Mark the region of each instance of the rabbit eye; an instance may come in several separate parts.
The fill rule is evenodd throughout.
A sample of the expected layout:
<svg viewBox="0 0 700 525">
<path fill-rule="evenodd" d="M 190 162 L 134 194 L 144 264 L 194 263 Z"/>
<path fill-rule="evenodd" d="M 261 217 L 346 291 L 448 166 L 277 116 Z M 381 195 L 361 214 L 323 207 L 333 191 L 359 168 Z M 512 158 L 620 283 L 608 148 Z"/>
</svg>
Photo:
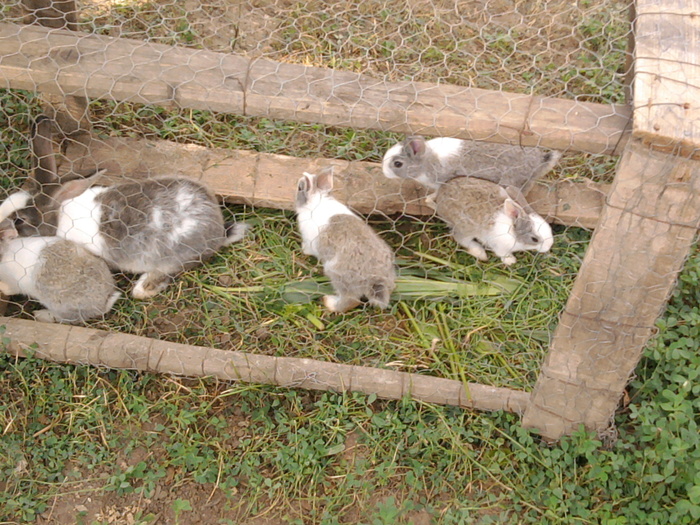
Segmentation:
<svg viewBox="0 0 700 525">
<path fill-rule="evenodd" d="M 401 168 L 403 166 L 403 162 L 399 160 L 395 160 L 393 163 L 393 166 L 397 168 Z"/>
<path fill-rule="evenodd" d="M 533 237 L 532 235 L 530 239 L 532 243 L 537 243 L 539 242 L 539 238 L 538 237 L 533 235 Z"/>
</svg>

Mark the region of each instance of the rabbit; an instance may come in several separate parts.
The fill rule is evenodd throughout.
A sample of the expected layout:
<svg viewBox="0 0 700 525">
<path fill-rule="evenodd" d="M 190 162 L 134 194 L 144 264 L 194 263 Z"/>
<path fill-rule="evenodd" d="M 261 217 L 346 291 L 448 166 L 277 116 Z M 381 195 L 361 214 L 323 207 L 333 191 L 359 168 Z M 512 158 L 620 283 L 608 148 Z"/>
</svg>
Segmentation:
<svg viewBox="0 0 700 525">
<path fill-rule="evenodd" d="M 93 253 L 103 258 L 115 270 L 141 274 L 132 291 L 133 298 L 142 299 L 151 297 L 165 289 L 174 276 L 201 263 L 212 256 L 222 247 L 242 239 L 249 226 L 245 223 L 225 223 L 219 204 L 207 188 L 198 182 L 184 177 L 163 177 L 119 184 L 111 187 L 90 186 L 92 177 L 65 183 L 55 196 L 59 209 L 56 234 L 60 237 L 80 243 Z"/>
<path fill-rule="evenodd" d="M 459 176 L 468 176 L 480 178 L 506 186 L 513 186 L 526 193 L 534 182 L 553 168 L 561 157 L 561 153 L 533 147 L 471 141 L 445 137 L 435 138 L 427 141 L 421 136 L 411 136 L 391 147 L 384 156 L 382 166 L 383 172 L 386 177 L 394 179 L 412 179 L 424 186 L 435 189 L 452 178 Z"/>
<path fill-rule="evenodd" d="M 481 179 L 469 177 L 458 177 L 443 183 L 432 198 L 427 199 L 427 203 L 434 208 L 437 215 L 452 228 L 452 234 L 455 240 L 477 259 L 484 261 L 488 259 L 485 249 L 491 250 L 508 266 L 516 262 L 514 252 L 528 250 L 536 250 L 541 253 L 548 252 L 553 244 L 552 230 L 547 222 L 530 208 L 518 188 L 505 188 L 495 183 Z"/>
<path fill-rule="evenodd" d="M 53 167 L 47 161 L 45 170 L 53 170 L 50 178 L 46 173 L 37 181 L 35 190 L 22 190 L 11 195 L 0 206 L 0 220 L 8 216 L 13 217 L 18 228 L 26 226 L 26 231 L 53 230 L 53 234 L 84 246 L 92 253 L 104 259 L 113 270 L 141 274 L 132 291 L 132 296 L 138 299 L 150 298 L 165 289 L 175 275 L 197 265 L 213 255 L 221 248 L 243 238 L 249 226 L 245 223 L 224 223 L 221 209 L 214 195 L 202 184 L 186 177 L 177 176 L 156 178 L 123 183 L 108 187 L 95 185 L 101 171 L 89 177 L 60 182 Z M 35 204 L 29 199 L 43 193 L 48 197 L 40 201 L 37 214 L 22 213 Z M 38 119 L 36 128 L 41 129 L 44 119 Z"/>
<path fill-rule="evenodd" d="M 325 274 L 330 280 L 336 295 L 325 295 L 322 302 L 330 312 L 343 313 L 359 305 L 364 298 L 372 305 L 383 309 L 388 306 L 391 294 L 395 287 L 394 254 L 387 244 L 359 217 L 329 194 L 333 186 L 333 172 L 326 172 L 316 175 L 305 173 L 298 183 L 296 198 L 296 209 L 299 228 L 302 239 L 302 249 L 305 254 L 314 256 L 322 262 Z"/>
<path fill-rule="evenodd" d="M 106 263 L 76 243 L 53 236 L 18 237 L 18 232 L 8 218 L 0 222 L 0 291 L 7 295 L 23 294 L 41 303 L 47 309 L 35 311 L 34 315 L 38 321 L 76 324 L 106 314 L 121 295 L 116 288 L 114 279 Z"/>
</svg>

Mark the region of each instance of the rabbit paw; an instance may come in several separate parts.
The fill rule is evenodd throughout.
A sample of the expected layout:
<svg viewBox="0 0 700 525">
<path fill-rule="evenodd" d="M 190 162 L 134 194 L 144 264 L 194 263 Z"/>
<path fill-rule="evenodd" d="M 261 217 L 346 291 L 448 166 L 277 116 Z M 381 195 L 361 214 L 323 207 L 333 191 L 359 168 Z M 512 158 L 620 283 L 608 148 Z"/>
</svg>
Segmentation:
<svg viewBox="0 0 700 525">
<path fill-rule="evenodd" d="M 425 196 L 424 201 L 426 206 L 434 210 L 436 209 L 436 204 L 435 199 L 437 195 L 437 191 Z"/>
<path fill-rule="evenodd" d="M 516 262 L 516 257 L 512 255 L 507 255 L 509 256 L 502 257 L 502 261 L 506 266 L 510 266 Z"/>
<path fill-rule="evenodd" d="M 0 281 L 0 293 L 8 296 L 13 294 L 12 293 L 12 289 L 7 283 Z"/>
<path fill-rule="evenodd" d="M 330 311 L 336 313 L 342 313 L 347 311 L 359 305 L 360 301 L 353 299 L 345 298 L 338 296 L 327 295 L 323 297 L 323 303 L 326 308 Z"/>
<path fill-rule="evenodd" d="M 479 245 L 475 244 L 471 244 L 471 245 L 467 247 L 467 252 L 479 260 L 484 261 L 488 261 L 488 256 L 484 248 Z"/>
<path fill-rule="evenodd" d="M 56 323 L 57 321 L 55 316 L 47 309 L 42 309 L 34 312 L 34 316 L 36 321 L 46 323 Z"/>
<path fill-rule="evenodd" d="M 169 277 L 161 275 L 152 275 L 148 273 L 144 273 L 137 281 L 132 291 L 132 296 L 137 299 L 145 299 L 153 297 L 165 289 L 168 285 L 170 281 Z"/>
</svg>

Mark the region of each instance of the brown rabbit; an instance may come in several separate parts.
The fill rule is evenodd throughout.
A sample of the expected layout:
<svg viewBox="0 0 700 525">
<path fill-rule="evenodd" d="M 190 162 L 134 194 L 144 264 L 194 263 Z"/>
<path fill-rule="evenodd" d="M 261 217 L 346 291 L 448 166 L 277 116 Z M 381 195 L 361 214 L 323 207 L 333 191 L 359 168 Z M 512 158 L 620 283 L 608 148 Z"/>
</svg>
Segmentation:
<svg viewBox="0 0 700 525">
<path fill-rule="evenodd" d="M 331 311 L 341 313 L 356 307 L 365 299 L 371 304 L 380 308 L 387 308 L 395 283 L 394 254 L 386 243 L 362 220 L 347 207 L 330 196 L 333 183 L 332 172 L 316 175 L 305 173 L 299 181 L 296 199 L 296 209 L 304 253 L 317 257 L 323 264 L 325 274 L 330 280 L 337 295 L 328 295 L 323 298 L 324 305 Z"/>
</svg>

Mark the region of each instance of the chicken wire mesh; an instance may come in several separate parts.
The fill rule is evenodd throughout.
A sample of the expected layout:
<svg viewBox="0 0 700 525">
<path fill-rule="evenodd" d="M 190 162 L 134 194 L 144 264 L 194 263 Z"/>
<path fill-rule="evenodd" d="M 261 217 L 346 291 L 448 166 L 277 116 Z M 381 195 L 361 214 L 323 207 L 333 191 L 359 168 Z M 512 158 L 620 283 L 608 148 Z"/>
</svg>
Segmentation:
<svg viewBox="0 0 700 525">
<path fill-rule="evenodd" d="M 373 366 L 524 390 L 532 389 L 606 198 L 629 123 L 630 23 L 629 2 L 421 1 L 314 2 L 144 1 L 27 2 L 11 1 L 2 8 L 0 41 L 7 51 L 0 63 L 8 89 L 1 91 L 2 183 L 9 196 L 32 179 L 31 123 L 43 112 L 55 119 L 52 140 L 57 172 L 66 179 L 105 169 L 101 183 L 158 176 L 185 176 L 200 180 L 226 201 L 220 221 L 251 225 L 246 237 L 207 252 L 200 264 L 186 264 L 168 286 L 151 297 L 132 297 L 138 278 L 130 264 L 117 265 L 116 286 L 125 292 L 104 317 L 87 321 L 93 327 L 176 342 L 276 356 L 307 357 L 330 362 Z M 483 263 L 474 258 L 482 251 L 458 246 L 449 226 L 456 220 L 440 208 L 448 199 L 439 192 L 433 199 L 443 223 L 424 202 L 426 180 L 388 179 L 381 172 L 399 173 L 389 150 L 414 158 L 432 151 L 429 142 L 403 140 L 409 135 L 479 138 L 452 173 L 467 176 L 493 164 L 498 175 L 513 167 L 524 195 L 517 195 L 528 215 L 536 212 L 552 223 L 551 248 L 518 252 L 516 261 L 490 253 Z M 328 312 L 321 299 L 331 288 L 316 257 L 304 253 L 294 211 L 298 181 L 304 172 L 319 174 L 334 167 L 334 195 L 360 213 L 395 255 L 396 287 L 386 310 L 364 305 L 342 316 Z M 12 296 L 7 315 L 31 316 L 39 304 Z M 437 157 L 462 146 L 446 140 L 434 146 Z M 73 28 L 73 33 L 50 33 L 38 25 Z M 599 294 L 596 282 L 580 293 Z M 489 144 L 512 143 L 512 151 Z M 623 322 L 635 324 L 633 310 Z M 666 231 L 657 242 L 678 234 Z M 363 266 L 349 265 L 352 275 Z"/>
</svg>

